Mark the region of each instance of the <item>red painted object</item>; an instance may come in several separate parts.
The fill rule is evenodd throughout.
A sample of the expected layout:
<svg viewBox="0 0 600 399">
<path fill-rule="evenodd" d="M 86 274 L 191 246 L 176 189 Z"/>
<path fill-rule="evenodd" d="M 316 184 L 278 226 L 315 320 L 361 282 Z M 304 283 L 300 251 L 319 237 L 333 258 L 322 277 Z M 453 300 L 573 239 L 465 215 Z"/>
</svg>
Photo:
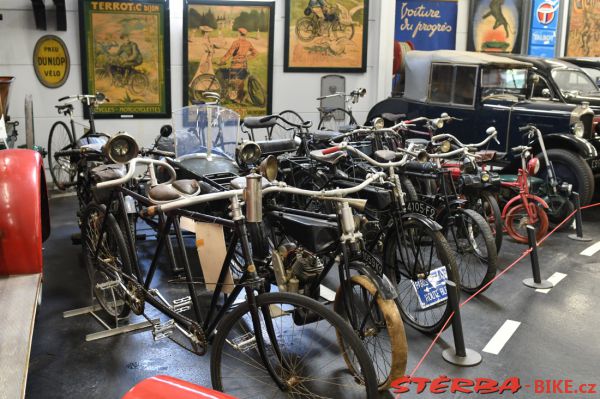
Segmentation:
<svg viewBox="0 0 600 399">
<path fill-rule="evenodd" d="M 168 376 L 160 375 L 145 379 L 129 390 L 122 399 L 237 399 L 233 397 L 220 392 L 215 391 L 178 379 Z"/>
<path fill-rule="evenodd" d="M 40 273 L 42 269 L 42 243 L 49 235 L 50 230 L 47 193 L 42 158 L 39 153 L 32 150 L 13 149 L 0 151 L 0 275 Z"/>
</svg>

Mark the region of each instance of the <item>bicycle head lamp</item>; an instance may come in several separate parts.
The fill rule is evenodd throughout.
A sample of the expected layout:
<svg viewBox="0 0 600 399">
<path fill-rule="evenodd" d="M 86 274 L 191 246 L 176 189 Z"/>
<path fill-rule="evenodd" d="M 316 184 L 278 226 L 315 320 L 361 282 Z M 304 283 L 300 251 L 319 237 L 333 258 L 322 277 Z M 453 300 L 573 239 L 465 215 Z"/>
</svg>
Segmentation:
<svg viewBox="0 0 600 399">
<path fill-rule="evenodd" d="M 444 127 L 444 120 L 440 118 L 437 118 L 432 120 L 432 124 L 436 129 L 440 129 Z"/>
<path fill-rule="evenodd" d="M 103 103 L 107 101 L 109 101 L 108 100 L 105 95 L 105 94 L 101 92 L 97 92 L 95 95 L 95 99 L 96 103 L 102 104 Z"/>
<path fill-rule="evenodd" d="M 490 176 L 487 172 L 483 172 L 481 175 L 481 181 L 485 183 L 489 182 L 490 180 Z"/>
<path fill-rule="evenodd" d="M 246 141 L 239 146 L 236 150 L 236 157 L 241 165 L 256 164 L 259 160 L 262 153 L 261 149 L 259 145 L 252 141 Z"/>
<path fill-rule="evenodd" d="M 132 136 L 125 132 L 119 132 L 108 140 L 104 147 L 104 153 L 112 162 L 121 164 L 129 162 L 132 159 L 138 156 L 139 152 L 139 146 Z"/>
<path fill-rule="evenodd" d="M 540 167 L 540 163 L 538 158 L 534 157 L 533 158 L 529 160 L 527 164 L 527 168 L 528 174 L 532 176 L 536 175 L 539 171 Z"/>
<path fill-rule="evenodd" d="M 450 141 L 446 140 L 445 140 L 441 143 L 440 147 L 440 151 L 443 153 L 446 153 L 450 151 L 451 149 L 451 145 Z"/>
<path fill-rule="evenodd" d="M 423 151 L 419 151 L 417 155 L 417 161 L 423 163 L 428 162 L 429 160 L 429 156 L 426 151 L 422 150 Z"/>
<path fill-rule="evenodd" d="M 276 180 L 278 172 L 278 163 L 277 158 L 273 155 L 269 155 L 260 163 L 259 170 L 260 174 L 268 180 L 272 182 L 272 181 Z"/>
<path fill-rule="evenodd" d="M 376 130 L 380 130 L 384 128 L 385 127 L 385 123 L 384 119 L 380 117 L 377 117 L 372 120 L 373 126 Z"/>
</svg>

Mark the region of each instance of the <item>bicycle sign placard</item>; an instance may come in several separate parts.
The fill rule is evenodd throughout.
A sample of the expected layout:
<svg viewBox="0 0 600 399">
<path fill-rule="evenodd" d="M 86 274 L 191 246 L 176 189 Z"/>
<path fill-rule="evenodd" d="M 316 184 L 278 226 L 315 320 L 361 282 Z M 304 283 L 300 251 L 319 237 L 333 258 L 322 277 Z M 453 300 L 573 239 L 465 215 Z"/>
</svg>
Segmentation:
<svg viewBox="0 0 600 399">
<path fill-rule="evenodd" d="M 421 279 L 414 281 L 412 281 L 413 287 L 416 291 L 421 309 L 425 309 L 435 305 L 444 301 L 447 299 L 447 295 L 446 282 L 448 278 L 447 272 L 445 267 L 441 267 L 431 271 L 427 279 Z"/>
</svg>

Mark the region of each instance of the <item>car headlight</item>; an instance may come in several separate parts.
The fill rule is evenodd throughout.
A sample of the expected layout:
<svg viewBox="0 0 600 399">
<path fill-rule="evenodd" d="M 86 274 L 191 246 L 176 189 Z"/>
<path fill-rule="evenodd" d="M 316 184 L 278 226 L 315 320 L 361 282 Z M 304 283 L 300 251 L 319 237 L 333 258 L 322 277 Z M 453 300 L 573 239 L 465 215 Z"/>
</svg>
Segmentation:
<svg viewBox="0 0 600 399">
<path fill-rule="evenodd" d="M 114 163 L 126 163 L 137 156 L 139 153 L 139 148 L 137 143 L 133 137 L 124 132 L 120 132 L 109 139 L 104 148 L 105 155 Z"/>
<path fill-rule="evenodd" d="M 237 149 L 237 157 L 240 162 L 244 164 L 254 164 L 260 159 L 262 151 L 258 144 L 252 141 L 248 141 L 241 144 Z"/>
<path fill-rule="evenodd" d="M 576 137 L 583 138 L 585 133 L 585 127 L 583 123 L 584 122 L 579 121 L 575 123 L 574 123 L 571 128 L 573 133 Z"/>
</svg>

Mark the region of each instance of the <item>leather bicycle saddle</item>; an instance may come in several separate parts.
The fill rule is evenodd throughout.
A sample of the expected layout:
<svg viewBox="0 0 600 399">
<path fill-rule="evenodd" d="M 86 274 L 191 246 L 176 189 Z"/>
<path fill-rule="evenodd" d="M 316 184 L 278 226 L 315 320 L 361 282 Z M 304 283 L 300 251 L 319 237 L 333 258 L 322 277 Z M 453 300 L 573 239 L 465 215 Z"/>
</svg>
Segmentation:
<svg viewBox="0 0 600 399">
<path fill-rule="evenodd" d="M 328 154 L 323 154 L 323 150 L 314 150 L 310 152 L 310 157 L 320 162 L 326 163 L 331 165 L 335 165 L 341 160 L 347 157 L 347 153 L 344 151 L 338 151 Z"/>
<path fill-rule="evenodd" d="M 148 196 L 152 201 L 159 202 L 164 202 L 176 200 L 181 198 L 192 197 L 197 195 L 201 192 L 201 188 L 198 182 L 193 179 L 186 179 L 184 180 L 177 180 L 171 183 L 167 183 L 159 184 L 150 188 L 148 191 Z"/>
</svg>

